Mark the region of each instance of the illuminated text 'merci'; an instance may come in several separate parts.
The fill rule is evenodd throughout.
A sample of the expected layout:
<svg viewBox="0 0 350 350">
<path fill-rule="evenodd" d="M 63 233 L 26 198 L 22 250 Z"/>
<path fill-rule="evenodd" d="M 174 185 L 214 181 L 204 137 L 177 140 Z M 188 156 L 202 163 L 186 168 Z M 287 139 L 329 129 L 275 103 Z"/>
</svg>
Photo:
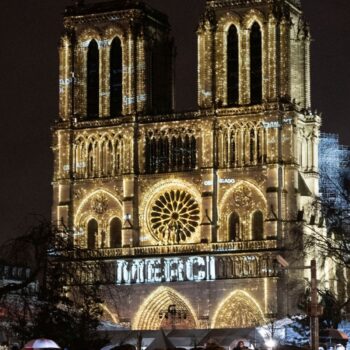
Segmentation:
<svg viewBox="0 0 350 350">
<path fill-rule="evenodd" d="M 116 284 L 132 284 L 153 283 L 170 282 L 193 281 L 215 280 L 215 258 L 207 256 L 197 256 L 193 257 L 183 257 L 159 258 L 141 259 L 119 260 L 116 263 Z"/>
</svg>

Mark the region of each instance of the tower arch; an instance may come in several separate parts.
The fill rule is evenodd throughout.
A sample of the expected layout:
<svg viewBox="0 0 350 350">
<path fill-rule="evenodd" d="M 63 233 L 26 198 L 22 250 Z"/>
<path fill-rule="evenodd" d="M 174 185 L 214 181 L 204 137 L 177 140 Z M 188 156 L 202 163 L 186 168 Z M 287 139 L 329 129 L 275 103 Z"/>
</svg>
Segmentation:
<svg viewBox="0 0 350 350">
<path fill-rule="evenodd" d="M 235 25 L 231 25 L 228 30 L 227 35 L 227 53 L 226 51 L 227 57 L 227 105 L 237 105 L 239 102 L 239 50 L 239 39 L 237 27 Z"/>
<path fill-rule="evenodd" d="M 111 42 L 110 55 L 110 113 L 111 117 L 115 116 L 122 113 L 122 109 L 123 107 L 122 103 L 123 99 L 123 55 L 122 42 L 117 35 Z"/>
<path fill-rule="evenodd" d="M 87 81 L 86 85 L 87 91 L 86 98 L 87 110 L 87 114 L 88 118 L 95 118 L 99 116 L 99 92 L 100 86 L 99 82 L 100 74 L 99 64 L 100 58 L 98 43 L 95 39 L 92 39 L 88 45 L 87 56 Z"/>
<path fill-rule="evenodd" d="M 263 240 L 264 238 L 263 232 L 257 235 L 257 228 L 252 226 L 252 221 L 253 213 L 257 211 L 261 212 L 262 216 L 266 218 L 267 212 L 267 203 L 266 198 L 260 188 L 249 181 L 239 181 L 228 191 L 223 196 L 219 203 L 219 215 L 220 219 L 219 240 L 222 241 L 230 241 L 239 239 L 244 241 L 248 240 L 252 240 L 258 237 Z M 256 228 L 253 234 L 253 231 Z"/>
<path fill-rule="evenodd" d="M 107 248 L 111 247 L 111 243 L 120 244 L 120 238 L 118 235 L 121 230 L 119 226 L 115 225 L 111 231 L 111 223 L 113 219 L 118 219 L 121 223 L 122 213 L 122 206 L 119 200 L 109 192 L 102 189 L 97 189 L 82 199 L 77 208 L 74 221 L 75 231 L 79 233 L 79 234 L 75 236 L 75 243 L 80 246 L 85 247 L 89 247 L 89 230 L 88 225 L 91 219 L 94 219 L 97 223 L 97 230 L 95 233 L 95 248 Z M 114 235 L 118 242 L 111 238 L 111 233 Z"/>
<path fill-rule="evenodd" d="M 242 290 L 236 290 L 223 300 L 216 310 L 212 323 L 212 328 L 243 328 L 256 326 L 264 324 L 264 315 L 259 305 L 255 299 L 246 292 Z"/>
<path fill-rule="evenodd" d="M 257 104 L 262 103 L 263 89 L 263 65 L 262 58 L 263 60 L 262 49 L 262 29 L 258 22 L 254 20 L 254 22 L 250 28 L 250 39 L 249 37 L 250 45 L 250 49 L 249 53 L 250 57 L 250 100 L 251 104 Z"/>
<path fill-rule="evenodd" d="M 132 329 L 141 330 L 154 330 L 162 328 L 168 328 L 191 329 L 198 327 L 198 320 L 195 312 L 189 301 L 183 296 L 172 288 L 166 287 L 159 287 L 146 298 L 140 307 L 132 323 Z M 171 319 L 171 307 L 181 315 L 181 320 L 178 316 L 177 321 Z M 171 324 L 172 320 L 176 323 Z"/>
</svg>

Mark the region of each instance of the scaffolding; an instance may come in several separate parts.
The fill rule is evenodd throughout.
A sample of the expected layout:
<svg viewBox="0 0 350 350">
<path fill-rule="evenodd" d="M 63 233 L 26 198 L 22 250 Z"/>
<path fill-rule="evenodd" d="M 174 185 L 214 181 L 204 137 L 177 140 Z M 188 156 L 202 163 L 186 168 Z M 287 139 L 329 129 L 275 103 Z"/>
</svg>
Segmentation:
<svg viewBox="0 0 350 350">
<path fill-rule="evenodd" d="M 349 200 L 344 187 L 344 180 L 349 177 L 350 171 L 350 147 L 339 144 L 339 136 L 336 134 L 322 133 L 320 137 L 319 150 L 319 160 L 320 182 L 320 192 L 322 201 L 327 204 L 340 209 L 347 209 L 349 206 Z"/>
</svg>

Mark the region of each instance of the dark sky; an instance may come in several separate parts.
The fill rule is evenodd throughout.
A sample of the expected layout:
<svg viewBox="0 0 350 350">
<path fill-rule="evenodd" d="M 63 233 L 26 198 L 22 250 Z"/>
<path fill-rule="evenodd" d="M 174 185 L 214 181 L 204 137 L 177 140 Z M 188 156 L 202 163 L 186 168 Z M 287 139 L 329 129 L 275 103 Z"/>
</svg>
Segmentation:
<svg viewBox="0 0 350 350">
<path fill-rule="evenodd" d="M 0 159 L 1 168 L 0 177 L 0 216 L 1 224 L 0 239 L 18 234 L 27 214 L 41 214 L 49 219 L 51 203 L 51 173 L 52 165 L 50 145 L 50 126 L 57 115 L 58 75 L 57 43 L 62 28 L 61 24 L 64 7 L 72 2 L 68 0 L 2 0 L 0 10 L 0 35 L 1 39 L 0 62 L 1 66 L 0 83 L 0 112 L 1 117 L 0 138 L 1 142 Z M 349 22 L 350 0 L 303 0 L 306 18 L 310 22 L 313 37 L 312 52 L 312 84 L 313 108 L 323 112 L 323 131 L 339 133 L 342 143 L 350 145 L 350 27 Z M 148 0 L 150 4 L 169 15 L 178 50 L 176 92 L 177 109 L 189 109 L 196 105 L 196 39 L 195 32 L 199 16 L 203 10 L 205 0 Z"/>
</svg>

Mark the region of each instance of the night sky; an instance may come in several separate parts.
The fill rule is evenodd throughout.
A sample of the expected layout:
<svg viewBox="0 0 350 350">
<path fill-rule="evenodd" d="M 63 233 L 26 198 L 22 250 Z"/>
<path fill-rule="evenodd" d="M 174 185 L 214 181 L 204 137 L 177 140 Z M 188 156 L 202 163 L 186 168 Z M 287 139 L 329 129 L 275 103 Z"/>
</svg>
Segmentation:
<svg viewBox="0 0 350 350">
<path fill-rule="evenodd" d="M 0 213 L 1 226 L 0 240 L 20 233 L 25 225 L 26 217 L 31 214 L 38 214 L 50 218 L 52 165 L 50 128 L 58 112 L 58 64 L 57 45 L 62 28 L 62 14 L 65 6 L 73 3 L 68 0 L 2 0 L 0 10 L 0 32 L 1 39 L 0 62 L 1 66 L 0 85 L 1 124 L 0 131 L 1 146 L 0 157 L 1 168 L 0 177 L 1 208 Z M 350 25 L 349 21 L 350 7 L 350 0 L 303 0 L 305 15 L 310 24 L 313 38 L 312 49 L 312 86 L 313 108 L 323 113 L 323 132 L 339 133 L 342 144 L 350 144 Z M 147 0 L 149 4 L 168 14 L 177 46 L 176 87 L 176 106 L 178 110 L 190 109 L 196 106 L 196 28 L 199 16 L 203 11 L 205 0 Z"/>
</svg>

